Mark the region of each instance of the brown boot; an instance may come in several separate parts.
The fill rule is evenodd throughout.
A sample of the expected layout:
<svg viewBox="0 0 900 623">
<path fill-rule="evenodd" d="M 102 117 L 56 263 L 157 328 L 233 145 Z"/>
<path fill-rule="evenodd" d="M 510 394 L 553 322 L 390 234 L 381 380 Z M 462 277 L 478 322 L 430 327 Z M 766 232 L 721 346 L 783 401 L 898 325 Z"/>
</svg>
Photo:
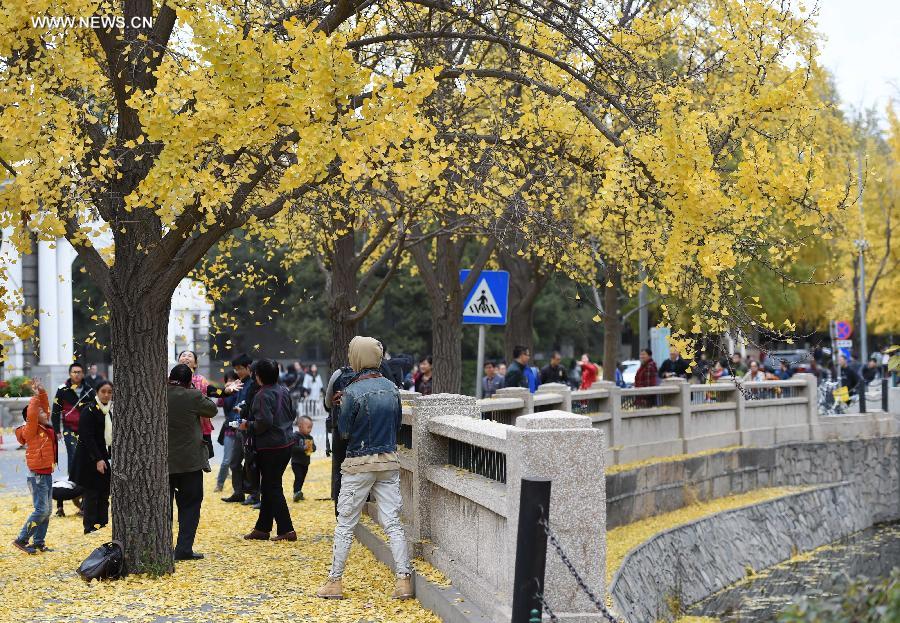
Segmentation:
<svg viewBox="0 0 900 623">
<path fill-rule="evenodd" d="M 251 532 L 243 537 L 246 540 L 269 540 L 270 534 L 256 529 L 253 529 Z"/>
<path fill-rule="evenodd" d="M 342 582 L 341 578 L 333 579 L 329 577 L 325 584 L 317 591 L 317 597 L 325 599 L 343 599 Z"/>
<path fill-rule="evenodd" d="M 413 581 L 411 575 L 408 574 L 403 576 L 398 575 L 396 581 L 395 588 L 391 597 L 398 600 L 411 599 L 414 595 Z"/>
<path fill-rule="evenodd" d="M 275 541 L 289 541 L 293 542 L 297 541 L 297 535 L 295 531 L 291 531 L 286 533 L 277 535 L 270 540 Z"/>
</svg>

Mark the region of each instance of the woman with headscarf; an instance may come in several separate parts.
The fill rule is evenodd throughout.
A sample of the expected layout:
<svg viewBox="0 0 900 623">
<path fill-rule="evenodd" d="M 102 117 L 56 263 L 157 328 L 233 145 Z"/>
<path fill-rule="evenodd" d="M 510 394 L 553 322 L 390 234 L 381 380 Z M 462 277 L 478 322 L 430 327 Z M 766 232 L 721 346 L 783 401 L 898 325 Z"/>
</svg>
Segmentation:
<svg viewBox="0 0 900 623">
<path fill-rule="evenodd" d="M 79 424 L 79 436 L 75 459 L 74 482 L 84 488 L 82 503 L 84 533 L 87 534 L 105 526 L 109 520 L 108 510 L 111 478 L 110 473 L 111 466 L 113 386 L 109 380 L 102 380 L 95 389 L 96 396 L 82 408 Z"/>
<path fill-rule="evenodd" d="M 187 349 L 179 354 L 178 363 L 186 365 L 192 370 L 192 377 L 191 384 L 192 388 L 199 390 L 204 396 L 208 396 L 210 383 L 203 375 L 197 372 L 198 364 L 196 353 Z M 208 449 L 209 457 L 212 458 L 214 453 L 211 434 L 214 429 L 210 418 L 201 418 L 201 428 L 204 442 Z"/>
</svg>

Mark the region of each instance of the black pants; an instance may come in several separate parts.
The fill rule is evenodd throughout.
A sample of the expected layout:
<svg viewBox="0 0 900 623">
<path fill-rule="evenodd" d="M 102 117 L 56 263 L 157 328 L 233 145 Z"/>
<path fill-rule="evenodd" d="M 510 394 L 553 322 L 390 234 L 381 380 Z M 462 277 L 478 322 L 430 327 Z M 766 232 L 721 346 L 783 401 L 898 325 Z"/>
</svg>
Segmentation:
<svg viewBox="0 0 900 623">
<path fill-rule="evenodd" d="M 303 486 L 308 472 L 309 467 L 309 463 L 296 463 L 292 462 L 291 465 L 294 476 L 293 491 L 295 493 L 302 491 Z"/>
<path fill-rule="evenodd" d="M 260 491 L 261 495 L 261 506 L 258 520 L 256 524 L 256 529 L 266 533 L 272 532 L 273 522 L 277 522 L 277 534 L 281 535 L 294 530 L 287 503 L 284 495 L 282 481 L 284 473 L 291 458 L 291 447 L 286 448 L 257 451 L 257 461 L 261 477 Z"/>
<path fill-rule="evenodd" d="M 84 489 L 82 496 L 83 528 L 86 534 L 107 525 L 109 521 L 109 487 L 108 485 L 99 489 Z"/>
<path fill-rule="evenodd" d="M 258 465 L 258 456 L 257 451 L 253 448 L 245 446 L 243 450 L 244 459 L 243 466 L 244 491 L 251 496 L 255 495 L 258 496 L 260 492 L 261 471 Z"/>
<path fill-rule="evenodd" d="M 179 526 L 175 549 L 175 555 L 190 555 L 193 551 L 193 545 L 200 518 L 200 513 L 203 497 L 203 473 L 201 469 L 196 471 L 169 475 L 170 492 L 170 498 L 174 501 L 173 510 L 177 504 Z"/>
<path fill-rule="evenodd" d="M 347 440 L 341 439 L 340 434 L 335 427 L 332 439 L 332 479 L 331 496 L 335 505 L 335 516 L 337 516 L 337 502 L 339 498 L 341 483 L 341 465 L 346 457 L 347 445 Z"/>
<path fill-rule="evenodd" d="M 232 486 L 235 494 L 240 495 L 244 495 L 245 491 L 243 462 L 244 458 L 243 435 L 242 431 L 236 431 L 235 438 L 231 454 L 229 458 L 229 465 L 232 476 Z"/>
</svg>

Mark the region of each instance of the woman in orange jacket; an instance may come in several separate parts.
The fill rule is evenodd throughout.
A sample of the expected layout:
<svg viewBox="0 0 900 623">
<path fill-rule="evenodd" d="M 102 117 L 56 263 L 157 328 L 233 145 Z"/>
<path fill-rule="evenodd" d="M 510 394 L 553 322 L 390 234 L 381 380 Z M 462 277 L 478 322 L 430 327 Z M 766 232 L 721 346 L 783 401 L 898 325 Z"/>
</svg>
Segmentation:
<svg viewBox="0 0 900 623">
<path fill-rule="evenodd" d="M 26 423 L 15 430 L 18 442 L 26 446 L 26 464 L 30 473 L 26 479 L 33 498 L 34 509 L 17 537 L 12 544 L 25 553 L 32 554 L 49 550 L 45 543 L 52 507 L 52 474 L 58 461 L 56 436 L 50 421 L 50 408 L 48 396 L 39 379 L 32 380 L 33 395 L 26 410 Z"/>
</svg>

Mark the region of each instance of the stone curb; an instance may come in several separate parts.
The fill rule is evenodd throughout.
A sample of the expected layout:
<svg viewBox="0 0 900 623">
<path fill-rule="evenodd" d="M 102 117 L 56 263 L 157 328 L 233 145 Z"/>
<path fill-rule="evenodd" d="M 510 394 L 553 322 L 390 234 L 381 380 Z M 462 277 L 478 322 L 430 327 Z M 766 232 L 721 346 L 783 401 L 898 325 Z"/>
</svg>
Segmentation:
<svg viewBox="0 0 900 623">
<path fill-rule="evenodd" d="M 432 611 L 445 623 L 491 623 L 491 619 L 484 615 L 474 602 L 467 599 L 454 587 L 442 587 L 432 583 L 413 570 L 413 578 L 416 597 L 423 607 Z M 362 545 L 371 551 L 378 560 L 389 567 L 393 567 L 393 558 L 388 545 L 377 535 L 360 522 L 355 529 L 355 535 Z"/>
</svg>

